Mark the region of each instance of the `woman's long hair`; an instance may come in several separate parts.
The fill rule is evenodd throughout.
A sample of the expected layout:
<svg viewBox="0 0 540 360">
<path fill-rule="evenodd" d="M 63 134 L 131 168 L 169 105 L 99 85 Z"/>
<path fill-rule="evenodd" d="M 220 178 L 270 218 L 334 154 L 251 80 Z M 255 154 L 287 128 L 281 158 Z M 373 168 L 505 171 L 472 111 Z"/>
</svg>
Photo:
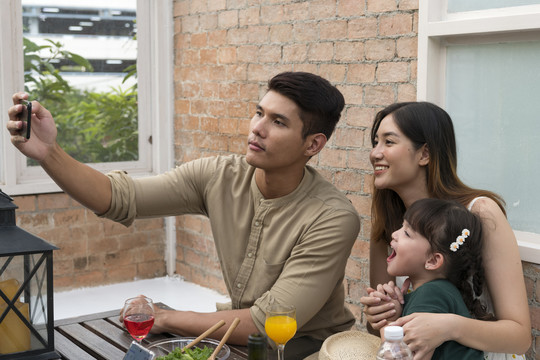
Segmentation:
<svg viewBox="0 0 540 360">
<path fill-rule="evenodd" d="M 405 136 L 412 141 L 415 149 L 420 149 L 425 143 L 429 153 L 429 161 L 426 173 L 429 197 L 440 199 L 454 200 L 466 206 L 470 201 L 479 196 L 485 196 L 494 200 L 505 214 L 503 199 L 498 195 L 489 191 L 471 188 L 464 184 L 457 176 L 457 154 L 454 127 L 451 119 L 446 111 L 434 104 L 427 102 L 405 102 L 393 104 L 377 113 L 370 133 L 373 146 L 381 122 L 386 116 L 391 114 L 396 124 Z M 401 226 L 405 210 L 405 205 L 397 193 L 389 189 L 378 189 L 374 187 L 372 205 L 372 222 L 371 241 L 385 240 L 388 244 L 391 240 L 391 234 Z"/>
<path fill-rule="evenodd" d="M 484 273 L 482 251 L 483 244 L 482 231 L 482 223 L 479 217 L 471 212 L 463 205 L 455 201 L 428 198 L 419 200 L 413 203 L 404 214 L 404 218 L 413 230 L 427 239 L 430 244 L 432 253 L 441 253 L 444 259 L 442 268 L 445 278 L 453 284 L 459 290 L 468 309 L 475 318 L 483 320 L 495 320 L 493 314 L 488 313 L 478 298 L 482 294 L 484 287 Z"/>
</svg>

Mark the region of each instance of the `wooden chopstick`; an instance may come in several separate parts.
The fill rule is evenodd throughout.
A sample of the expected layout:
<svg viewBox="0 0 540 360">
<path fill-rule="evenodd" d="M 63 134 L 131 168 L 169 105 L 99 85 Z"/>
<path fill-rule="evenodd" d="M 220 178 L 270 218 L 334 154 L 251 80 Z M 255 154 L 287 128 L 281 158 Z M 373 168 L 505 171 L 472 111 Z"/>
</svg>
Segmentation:
<svg viewBox="0 0 540 360">
<path fill-rule="evenodd" d="M 215 349 L 214 351 L 208 359 L 209 360 L 215 360 L 217 355 L 223 346 L 237 326 L 239 324 L 240 320 L 239 318 L 235 318 L 225 334 L 221 340 L 219 344 Z"/>
<path fill-rule="evenodd" d="M 214 332 L 225 324 L 225 320 L 220 320 L 219 322 L 215 324 L 203 333 L 198 337 L 182 348 L 182 351 L 192 347 L 197 344 L 203 339 L 207 337 L 209 335 Z"/>
</svg>

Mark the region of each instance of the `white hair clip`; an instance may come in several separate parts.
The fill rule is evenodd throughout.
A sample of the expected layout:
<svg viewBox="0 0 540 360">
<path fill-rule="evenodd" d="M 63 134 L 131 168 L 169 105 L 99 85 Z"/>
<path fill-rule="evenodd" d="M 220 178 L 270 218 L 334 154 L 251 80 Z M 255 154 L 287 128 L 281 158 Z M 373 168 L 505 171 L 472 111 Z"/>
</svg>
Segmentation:
<svg viewBox="0 0 540 360">
<path fill-rule="evenodd" d="M 457 237 L 455 242 L 451 243 L 450 248 L 451 251 L 456 252 L 459 248 L 464 243 L 466 238 L 470 235 L 470 231 L 467 229 L 463 229 L 461 235 Z"/>
</svg>

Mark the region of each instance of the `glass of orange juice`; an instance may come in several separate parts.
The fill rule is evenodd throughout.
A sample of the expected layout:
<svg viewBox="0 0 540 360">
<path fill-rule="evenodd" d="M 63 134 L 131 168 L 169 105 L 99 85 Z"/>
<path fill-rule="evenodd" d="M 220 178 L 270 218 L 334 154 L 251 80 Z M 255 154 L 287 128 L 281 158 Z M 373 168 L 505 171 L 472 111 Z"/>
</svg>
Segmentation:
<svg viewBox="0 0 540 360">
<path fill-rule="evenodd" d="M 265 329 L 267 336 L 275 342 L 278 347 L 278 360 L 284 360 L 284 351 L 285 345 L 295 334 L 297 329 L 296 314 L 295 306 L 289 305 L 272 304 L 266 310 L 266 314 Z"/>
</svg>

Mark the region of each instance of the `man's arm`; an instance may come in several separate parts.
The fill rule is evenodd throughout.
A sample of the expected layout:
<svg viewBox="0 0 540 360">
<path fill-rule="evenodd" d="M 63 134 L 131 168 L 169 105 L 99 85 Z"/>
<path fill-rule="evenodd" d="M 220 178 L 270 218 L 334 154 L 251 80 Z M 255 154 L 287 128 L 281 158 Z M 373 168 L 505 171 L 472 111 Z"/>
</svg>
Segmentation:
<svg viewBox="0 0 540 360">
<path fill-rule="evenodd" d="M 250 314 L 250 309 L 229 310 L 207 313 L 184 311 L 166 310 L 155 307 L 155 322 L 151 332 L 155 333 L 168 332 L 178 334 L 184 336 L 193 336 L 197 337 L 220 320 L 225 320 L 225 325 L 211 335 L 212 338 L 221 339 L 231 325 L 235 318 L 239 318 L 240 322 L 229 338 L 227 342 L 233 344 L 246 346 L 249 334 L 259 332 Z"/>
<path fill-rule="evenodd" d="M 23 123 L 17 117 L 23 106 L 19 104 L 20 100 L 27 99 L 28 95 L 24 93 L 17 93 L 12 96 L 14 105 L 8 111 L 9 119 L 7 126 L 11 136 L 11 141 L 24 155 L 37 161 L 57 184 L 68 194 L 83 205 L 99 214 L 105 213 L 109 209 L 111 201 L 111 186 L 108 177 L 100 172 L 84 164 L 77 161 L 63 151 L 56 141 L 57 132 L 54 120 L 49 111 L 36 101 L 32 101 L 32 133 L 30 139 L 26 139 L 22 133 Z"/>
</svg>

